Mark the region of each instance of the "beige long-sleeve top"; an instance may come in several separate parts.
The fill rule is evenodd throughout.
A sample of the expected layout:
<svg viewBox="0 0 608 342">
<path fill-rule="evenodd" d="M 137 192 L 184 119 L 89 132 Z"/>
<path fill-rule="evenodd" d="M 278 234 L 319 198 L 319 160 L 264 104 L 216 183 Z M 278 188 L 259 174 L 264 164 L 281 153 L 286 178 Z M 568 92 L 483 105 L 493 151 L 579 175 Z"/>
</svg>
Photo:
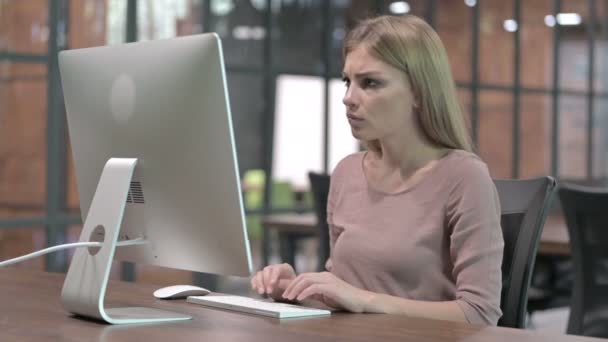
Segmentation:
<svg viewBox="0 0 608 342">
<path fill-rule="evenodd" d="M 500 205 L 496 190 L 485 164 L 476 155 L 460 150 L 453 150 L 438 161 L 430 171 L 419 182 L 400 192 L 392 194 L 380 192 L 370 186 L 363 172 L 364 152 L 353 154 L 342 160 L 332 173 L 327 212 L 330 231 L 330 257 L 326 265 L 329 271 L 352 285 L 366 290 L 415 300 L 430 301 L 456 301 L 470 323 L 495 325 L 500 317 L 501 269 L 503 250 L 503 240 L 500 224 Z"/>
</svg>

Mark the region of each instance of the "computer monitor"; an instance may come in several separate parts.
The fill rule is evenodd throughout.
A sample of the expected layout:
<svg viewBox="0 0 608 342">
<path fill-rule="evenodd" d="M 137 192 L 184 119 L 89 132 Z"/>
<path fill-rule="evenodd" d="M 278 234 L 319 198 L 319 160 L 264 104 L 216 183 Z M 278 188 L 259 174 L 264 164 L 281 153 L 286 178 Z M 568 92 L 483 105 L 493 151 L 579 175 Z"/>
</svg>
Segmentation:
<svg viewBox="0 0 608 342">
<path fill-rule="evenodd" d="M 142 244 L 116 249 L 116 259 L 187 270 L 228 275 L 250 276 L 252 268 L 241 193 L 221 44 L 218 35 L 211 33 L 169 39 L 64 51 L 58 56 L 81 210 L 84 226 L 79 241 L 103 241 L 103 248 L 77 250 L 70 265 L 62 293 L 63 304 L 68 311 L 118 324 L 187 319 L 189 316 L 142 308 L 105 308 L 102 302 L 117 241 L 141 238 L 145 240 Z"/>
</svg>

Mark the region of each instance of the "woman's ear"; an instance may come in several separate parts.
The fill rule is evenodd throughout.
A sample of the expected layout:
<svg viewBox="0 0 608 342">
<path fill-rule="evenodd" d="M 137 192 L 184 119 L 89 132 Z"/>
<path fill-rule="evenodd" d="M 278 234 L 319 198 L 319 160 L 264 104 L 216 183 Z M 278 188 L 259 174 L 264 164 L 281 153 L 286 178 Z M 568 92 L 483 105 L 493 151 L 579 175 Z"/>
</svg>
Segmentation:
<svg viewBox="0 0 608 342">
<path fill-rule="evenodd" d="M 420 103 L 421 103 L 420 98 L 420 97 L 412 88 L 411 92 L 412 102 L 412 107 L 414 110 L 418 110 L 421 108 Z"/>
<path fill-rule="evenodd" d="M 420 107 L 419 103 L 420 103 L 417 98 L 414 98 L 413 101 L 412 108 L 417 111 L 418 109 L 419 111 Z"/>
</svg>

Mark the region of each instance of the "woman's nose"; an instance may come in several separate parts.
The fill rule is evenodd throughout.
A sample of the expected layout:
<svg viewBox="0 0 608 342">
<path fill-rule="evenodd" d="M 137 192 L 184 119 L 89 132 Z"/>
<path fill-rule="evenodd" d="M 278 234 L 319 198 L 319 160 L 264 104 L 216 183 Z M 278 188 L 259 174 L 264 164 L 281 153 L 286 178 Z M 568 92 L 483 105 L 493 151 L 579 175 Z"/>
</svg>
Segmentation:
<svg viewBox="0 0 608 342">
<path fill-rule="evenodd" d="M 348 108 L 354 107 L 356 103 L 355 102 L 354 91 L 353 87 L 348 87 L 346 90 L 346 91 L 343 98 L 343 104 Z"/>
</svg>

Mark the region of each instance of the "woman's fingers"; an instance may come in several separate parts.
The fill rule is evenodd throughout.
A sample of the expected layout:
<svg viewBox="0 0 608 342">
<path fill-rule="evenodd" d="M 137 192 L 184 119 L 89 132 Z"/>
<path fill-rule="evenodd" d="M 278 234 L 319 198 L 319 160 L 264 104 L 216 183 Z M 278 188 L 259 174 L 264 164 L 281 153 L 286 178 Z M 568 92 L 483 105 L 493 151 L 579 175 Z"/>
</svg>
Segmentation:
<svg viewBox="0 0 608 342">
<path fill-rule="evenodd" d="M 263 278 L 263 272 L 259 271 L 251 279 L 252 287 L 259 295 L 263 294 L 265 290 Z"/>
<path fill-rule="evenodd" d="M 332 287 L 328 284 L 315 283 L 305 288 L 299 293 L 295 299 L 299 301 L 305 300 L 310 297 L 315 298 L 321 298 L 328 297 L 332 298 L 333 297 L 329 290 Z"/>
<path fill-rule="evenodd" d="M 286 287 L 286 288 L 283 294 L 283 298 L 287 299 L 291 299 L 291 293 L 294 292 L 294 288 L 300 283 L 302 282 L 302 281 L 306 276 L 306 274 L 302 274 L 298 276 Z"/>
<path fill-rule="evenodd" d="M 252 289 L 256 291 L 259 294 L 268 294 L 272 296 L 278 298 L 283 294 L 283 291 L 295 277 L 295 272 L 291 266 L 287 264 L 281 264 L 279 265 L 272 265 L 264 267 L 261 271 L 259 271 L 252 277 L 250 281 Z"/>
<path fill-rule="evenodd" d="M 260 295 L 264 293 L 270 294 L 274 291 L 276 286 L 278 283 L 281 271 L 281 265 L 271 265 L 265 267 L 254 276 L 252 284 L 255 283 L 256 289 Z"/>
<path fill-rule="evenodd" d="M 278 266 L 273 266 L 275 267 L 270 267 L 267 278 L 265 279 L 266 289 L 267 293 L 270 294 L 273 292 L 278 281 L 280 272 L 279 273 L 280 267 Z"/>
<path fill-rule="evenodd" d="M 287 299 L 292 300 L 298 296 L 304 289 L 316 283 L 322 283 L 326 281 L 323 276 L 319 273 L 306 273 L 296 277 L 286 289 L 283 295 L 283 297 Z"/>
</svg>

